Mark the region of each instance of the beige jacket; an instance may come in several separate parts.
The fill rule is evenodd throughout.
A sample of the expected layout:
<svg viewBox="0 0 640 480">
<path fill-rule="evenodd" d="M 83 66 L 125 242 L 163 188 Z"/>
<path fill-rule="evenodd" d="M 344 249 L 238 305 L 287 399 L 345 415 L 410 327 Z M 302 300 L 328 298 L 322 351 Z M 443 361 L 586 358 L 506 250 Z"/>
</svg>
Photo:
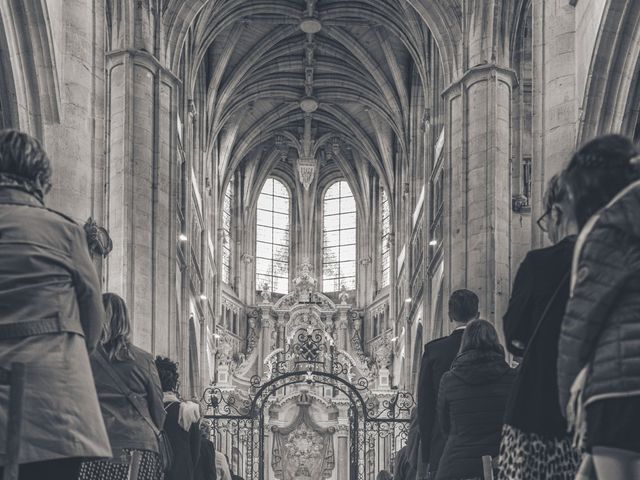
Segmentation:
<svg viewBox="0 0 640 480">
<path fill-rule="evenodd" d="M 27 368 L 20 459 L 20 463 L 25 463 L 73 457 L 111 457 L 111 451 L 97 397 L 89 359 L 89 351 L 94 349 L 98 341 L 104 319 L 99 282 L 89 255 L 84 232 L 81 227 L 57 213 L 46 209 L 35 197 L 18 189 L 0 187 L 0 365 L 7 367 L 13 362 L 24 362 Z M 6 451 L 6 431 L 8 400 L 8 387 L 0 387 L 0 451 Z"/>
</svg>

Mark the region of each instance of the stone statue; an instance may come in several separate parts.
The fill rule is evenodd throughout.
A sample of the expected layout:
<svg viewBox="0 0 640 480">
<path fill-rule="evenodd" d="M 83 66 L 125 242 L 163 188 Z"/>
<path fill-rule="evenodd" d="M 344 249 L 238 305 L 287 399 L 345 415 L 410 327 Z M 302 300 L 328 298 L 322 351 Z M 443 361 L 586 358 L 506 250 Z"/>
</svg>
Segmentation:
<svg viewBox="0 0 640 480">
<path fill-rule="evenodd" d="M 339 299 L 341 303 L 341 305 L 347 305 L 348 303 L 349 298 L 349 294 L 345 285 L 343 284 L 340 291 L 339 295 Z"/>
<path fill-rule="evenodd" d="M 266 281 L 262 286 L 262 290 L 261 295 L 264 304 L 270 304 L 271 302 L 271 296 L 270 287 L 269 285 Z"/>
<path fill-rule="evenodd" d="M 313 275 L 313 269 L 312 265 L 306 257 L 303 262 L 300 264 L 297 277 L 293 281 L 298 298 L 300 302 L 309 302 L 311 298 L 311 294 L 315 292 L 317 287 L 317 280 Z"/>
</svg>

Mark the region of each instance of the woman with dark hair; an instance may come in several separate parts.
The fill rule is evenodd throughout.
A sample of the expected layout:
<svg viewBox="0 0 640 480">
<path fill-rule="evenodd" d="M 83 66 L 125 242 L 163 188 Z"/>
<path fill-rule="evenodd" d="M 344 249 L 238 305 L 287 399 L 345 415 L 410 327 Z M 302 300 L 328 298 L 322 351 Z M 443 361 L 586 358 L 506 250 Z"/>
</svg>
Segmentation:
<svg viewBox="0 0 640 480">
<path fill-rule="evenodd" d="M 389 471 L 385 470 L 380 470 L 376 477 L 376 480 L 393 480 L 393 476 Z"/>
<path fill-rule="evenodd" d="M 177 363 L 165 357 L 157 356 L 155 361 L 162 387 L 164 404 L 167 415 L 164 425 L 164 429 L 168 435 L 173 451 L 174 457 L 171 469 L 165 473 L 165 480 L 193 480 L 199 460 L 201 439 L 200 426 L 200 408 L 197 403 L 180 400 L 177 393 L 179 376 Z"/>
<path fill-rule="evenodd" d="M 92 377 L 89 355 L 99 341 L 104 315 L 100 294 L 100 283 L 90 257 L 83 228 L 67 217 L 45 207 L 44 198 L 51 187 L 51 166 L 46 153 L 35 138 L 15 130 L 2 130 L 0 137 L 0 366 L 8 367 L 14 362 L 24 363 L 27 368 L 23 407 L 21 448 L 19 458 L 21 479 L 76 479 L 83 457 L 111 457 L 111 451 Z M 0 385 L 0 452 L 6 452 L 5 432 L 7 431 L 9 388 Z M 5 457 L 0 455 L 0 478 L 2 474 Z"/>
<path fill-rule="evenodd" d="M 131 467 L 135 462 L 138 473 L 137 480 L 161 480 L 163 472 L 156 432 L 162 429 L 165 413 L 163 406 L 161 386 L 152 355 L 131 343 L 131 326 L 126 304 L 122 298 L 112 293 L 104 293 L 103 302 L 107 316 L 100 344 L 91 357 L 91 362 L 100 405 L 113 452 L 113 460 L 100 460 L 82 463 L 80 480 L 128 480 Z"/>
<path fill-rule="evenodd" d="M 447 439 L 437 472 L 436 480 L 482 479 L 483 475 L 482 456 L 497 457 L 506 402 L 516 372 L 506 364 L 504 350 L 499 341 L 497 333 L 492 324 L 485 320 L 474 320 L 468 323 L 462 338 L 459 353 L 455 359 L 449 372 L 443 375 L 440 385 L 438 399 L 438 418 Z"/>
<path fill-rule="evenodd" d="M 551 178 L 545 197 L 545 213 L 538 221 L 538 226 L 545 231 L 553 246 L 530 251 L 520 266 L 516 275 L 508 308 L 503 320 L 504 331 L 508 350 L 517 357 L 523 357 L 507 404 L 500 451 L 499 478 L 506 480 L 574 480 L 581 456 L 573 449 L 571 438 L 567 433 L 567 425 L 558 404 L 556 366 L 558 352 L 557 348 L 561 325 L 569 295 L 569 282 L 571 262 L 577 229 L 565 173 Z"/>
<path fill-rule="evenodd" d="M 580 231 L 573 257 L 570 297 L 561 329 L 557 367 L 560 407 L 579 419 L 586 418 L 585 424 L 577 425 L 579 436 L 586 429 L 586 447 L 592 454 L 598 478 L 610 480 L 640 478 L 640 352 L 640 155 L 630 140 L 618 135 L 607 135 L 592 140 L 575 153 L 566 171 L 567 178 Z M 569 403 L 571 392 L 582 392 L 573 396 Z"/>
</svg>

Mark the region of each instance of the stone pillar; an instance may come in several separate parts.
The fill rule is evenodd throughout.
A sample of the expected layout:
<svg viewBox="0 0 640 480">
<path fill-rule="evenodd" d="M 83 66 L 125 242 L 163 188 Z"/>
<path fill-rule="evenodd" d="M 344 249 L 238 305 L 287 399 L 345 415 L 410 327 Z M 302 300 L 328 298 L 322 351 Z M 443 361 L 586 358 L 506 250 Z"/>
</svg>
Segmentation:
<svg viewBox="0 0 640 480">
<path fill-rule="evenodd" d="M 484 64 L 469 69 L 460 80 L 448 87 L 444 94 L 447 110 L 446 141 L 448 158 L 445 159 L 445 189 L 449 190 L 445 197 L 445 266 L 447 273 L 445 288 L 445 302 L 452 290 L 468 288 L 479 294 L 481 315 L 496 324 L 498 331 L 502 333 L 501 320 L 509 295 L 510 220 L 511 216 L 510 171 L 511 131 L 510 127 L 512 88 L 516 78 L 513 72 L 493 64 Z"/>
<path fill-rule="evenodd" d="M 177 160 L 177 117 L 180 83 L 176 76 L 162 65 L 155 52 L 158 11 L 157 2 L 135 2 L 113 1 L 110 9 L 109 50 L 106 61 L 107 81 L 106 224 L 114 243 L 114 250 L 107 259 L 106 289 L 121 294 L 127 302 L 133 323 L 133 341 L 144 349 L 185 361 L 181 354 L 187 350 L 188 334 L 187 316 L 183 314 L 184 324 L 177 327 L 176 264 L 175 256 L 177 240 L 174 190 Z"/>
<path fill-rule="evenodd" d="M 274 331 L 274 321 L 271 317 L 271 304 L 263 304 L 258 307 L 261 312 L 261 330 L 259 343 L 258 362 L 258 371 L 257 373 L 261 378 L 264 374 L 264 367 L 261 363 L 267 355 L 271 352 L 272 340 L 272 335 Z"/>
<path fill-rule="evenodd" d="M 337 480 L 349 480 L 350 453 L 348 431 L 348 427 L 344 428 L 339 427 L 337 433 L 337 454 L 336 456 L 338 460 L 337 465 Z"/>
<path fill-rule="evenodd" d="M 536 221 L 543 213 L 543 196 L 548 180 L 563 168 L 575 147 L 578 119 L 578 98 L 576 84 L 575 19 L 575 8 L 566 0 L 532 0 L 533 32 L 533 107 L 534 111 L 533 124 L 533 155 L 532 222 Z M 543 232 L 534 224 L 532 226 L 533 248 L 540 248 L 547 240 Z"/>
<path fill-rule="evenodd" d="M 86 0 L 71 0 L 63 2 L 38 2 L 26 1 L 2 2 L 4 26 L 8 29 L 18 28 L 21 23 L 29 24 L 28 30 L 47 32 L 42 45 L 34 44 L 34 51 L 28 54 L 36 69 L 32 71 L 20 60 L 24 70 L 14 74 L 31 76 L 41 96 L 42 111 L 29 104 L 19 107 L 25 116 L 38 116 L 37 123 L 43 122 L 43 131 L 31 130 L 28 123 L 20 123 L 20 129 L 35 135 L 45 142 L 45 148 L 52 163 L 53 175 L 53 187 L 46 199 L 47 206 L 67 214 L 82 225 L 91 215 L 101 227 L 104 223 L 104 144 L 105 87 L 104 74 L 105 70 L 103 5 L 98 2 Z M 21 57 L 27 53 L 17 44 L 16 54 Z"/>
</svg>

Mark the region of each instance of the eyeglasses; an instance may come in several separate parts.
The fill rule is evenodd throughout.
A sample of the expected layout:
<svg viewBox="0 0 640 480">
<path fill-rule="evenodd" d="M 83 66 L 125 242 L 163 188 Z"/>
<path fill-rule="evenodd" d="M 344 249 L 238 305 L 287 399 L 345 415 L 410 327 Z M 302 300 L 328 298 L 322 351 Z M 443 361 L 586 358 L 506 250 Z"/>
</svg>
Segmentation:
<svg viewBox="0 0 640 480">
<path fill-rule="evenodd" d="M 551 210 L 547 209 L 545 212 L 536 222 L 538 226 L 542 231 L 546 233 L 548 230 L 546 222 L 546 217 L 551 214 Z"/>
</svg>

